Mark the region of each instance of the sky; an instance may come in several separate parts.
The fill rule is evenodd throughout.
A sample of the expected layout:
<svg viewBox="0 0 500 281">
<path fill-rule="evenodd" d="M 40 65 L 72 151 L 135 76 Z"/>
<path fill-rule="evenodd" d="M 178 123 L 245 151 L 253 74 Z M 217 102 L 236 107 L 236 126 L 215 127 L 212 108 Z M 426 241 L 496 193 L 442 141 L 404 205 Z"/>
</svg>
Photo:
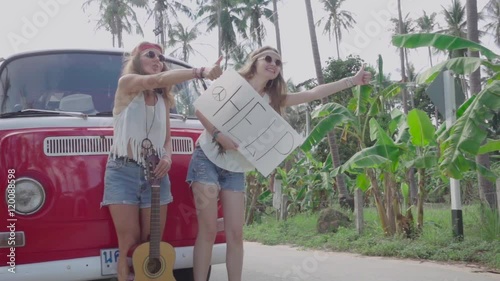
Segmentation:
<svg viewBox="0 0 500 281">
<path fill-rule="evenodd" d="M 83 0 L 2 0 L 0 4 L 0 57 L 5 57 L 19 52 L 58 48 L 112 49 L 112 35 L 104 30 L 96 30 L 98 15 L 97 5 L 90 6 L 84 13 L 82 9 Z M 351 55 L 358 56 L 369 65 L 375 66 L 379 53 L 384 58 L 384 73 L 391 73 L 391 79 L 399 79 L 399 54 L 396 48 L 391 45 L 391 32 L 392 24 L 389 19 L 397 16 L 397 0 L 346 0 L 342 8 L 352 13 L 357 22 L 353 29 L 344 32 L 341 46 L 341 59 Z M 296 84 L 315 77 L 313 58 L 304 0 L 280 0 L 278 4 L 278 10 L 285 79 L 291 79 Z M 211 66 L 217 59 L 217 34 L 215 30 L 209 33 L 203 32 L 193 46 L 203 55 L 191 55 L 189 63 L 195 66 Z M 428 13 L 437 12 L 438 22 L 443 25 L 442 6 L 447 7 L 451 4 L 451 0 L 402 0 L 402 9 L 405 16 L 408 12 L 410 18 L 415 19 L 421 16 L 424 10 Z M 144 36 L 124 34 L 124 49 L 129 50 L 142 40 L 155 41 L 153 17 L 148 19 L 145 12 L 138 12 L 139 20 L 143 27 Z M 330 41 L 328 35 L 323 35 L 323 27 L 316 27 L 321 63 L 324 68 L 329 58 L 337 56 L 334 40 Z M 430 67 L 427 50 L 422 48 L 410 51 L 410 61 L 414 63 L 417 73 Z M 265 45 L 276 46 L 274 28 L 270 22 L 266 21 L 266 34 Z M 327 14 L 318 0 L 311 0 L 313 8 L 314 20 L 317 21 Z M 482 39 L 482 44 L 500 55 L 500 50 L 490 37 Z M 485 6 L 488 0 L 477 0 L 479 11 Z M 434 56 L 434 63 L 444 57 Z M 185 25 L 193 24 L 183 19 Z M 464 6 L 466 0 L 461 0 Z"/>
</svg>

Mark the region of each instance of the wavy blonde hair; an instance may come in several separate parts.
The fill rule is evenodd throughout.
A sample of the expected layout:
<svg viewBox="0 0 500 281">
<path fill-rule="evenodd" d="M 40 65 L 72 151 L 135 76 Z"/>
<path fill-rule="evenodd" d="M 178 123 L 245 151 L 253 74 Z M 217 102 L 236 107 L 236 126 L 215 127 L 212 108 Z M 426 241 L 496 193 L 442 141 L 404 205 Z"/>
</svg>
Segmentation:
<svg viewBox="0 0 500 281">
<path fill-rule="evenodd" d="M 136 47 L 134 47 L 130 53 L 125 53 L 123 60 L 123 67 L 122 71 L 121 76 L 128 74 L 132 74 L 147 75 L 144 71 L 140 62 L 140 55 L 141 57 L 140 47 L 146 44 L 150 44 L 160 48 L 162 55 L 164 51 L 162 47 L 158 44 L 145 41 L 139 43 Z M 161 94 L 163 98 L 167 101 L 168 105 L 172 108 L 175 106 L 175 102 L 174 97 L 171 91 L 172 86 L 164 88 L 154 89 L 154 92 Z M 161 72 L 167 71 L 169 70 L 166 63 L 162 62 L 163 66 Z"/>
<path fill-rule="evenodd" d="M 270 104 L 276 112 L 282 115 L 283 107 L 284 100 L 286 99 L 287 91 L 286 83 L 284 80 L 280 70 L 280 72 L 276 78 L 272 80 L 269 80 L 263 90 L 269 95 L 271 101 Z M 256 63 L 258 59 L 260 54 L 266 51 L 272 51 L 277 53 L 281 57 L 279 53 L 275 48 L 268 46 L 264 46 L 254 51 L 249 55 L 245 64 L 238 72 L 246 79 L 251 79 L 255 75 L 256 71 Z"/>
</svg>

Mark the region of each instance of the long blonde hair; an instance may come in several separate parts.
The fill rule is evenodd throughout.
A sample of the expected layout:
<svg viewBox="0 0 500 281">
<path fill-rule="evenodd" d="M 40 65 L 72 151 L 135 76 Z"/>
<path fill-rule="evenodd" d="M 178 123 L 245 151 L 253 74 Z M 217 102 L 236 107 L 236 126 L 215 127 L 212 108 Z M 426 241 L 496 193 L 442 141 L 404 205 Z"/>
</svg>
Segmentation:
<svg viewBox="0 0 500 281">
<path fill-rule="evenodd" d="M 263 90 L 269 95 L 271 101 L 270 104 L 273 108 L 277 112 L 282 115 L 283 104 L 287 94 L 287 90 L 286 83 L 284 80 L 280 70 L 280 72 L 276 78 L 272 80 L 269 80 Z M 276 49 L 269 46 L 264 46 L 254 51 L 248 56 L 247 61 L 243 67 L 238 71 L 246 80 L 251 79 L 255 75 L 256 71 L 256 63 L 258 59 L 260 54 L 266 51 L 271 51 L 276 52 L 279 56 L 279 53 Z"/>
<path fill-rule="evenodd" d="M 160 45 L 150 42 L 144 41 L 139 43 L 136 47 L 134 47 L 130 53 L 124 53 L 123 63 L 124 63 L 122 71 L 121 76 L 128 74 L 134 74 L 147 75 L 144 71 L 140 62 L 141 50 L 140 52 L 141 46 L 148 44 L 153 45 L 158 48 L 163 55 L 163 49 Z M 171 91 L 172 86 L 160 89 L 154 89 L 155 93 L 161 92 L 162 97 L 167 101 L 168 105 L 172 108 L 175 106 L 175 102 L 173 94 L 172 95 Z M 163 66 L 161 72 L 168 71 L 168 68 L 165 62 L 161 62 Z"/>
</svg>

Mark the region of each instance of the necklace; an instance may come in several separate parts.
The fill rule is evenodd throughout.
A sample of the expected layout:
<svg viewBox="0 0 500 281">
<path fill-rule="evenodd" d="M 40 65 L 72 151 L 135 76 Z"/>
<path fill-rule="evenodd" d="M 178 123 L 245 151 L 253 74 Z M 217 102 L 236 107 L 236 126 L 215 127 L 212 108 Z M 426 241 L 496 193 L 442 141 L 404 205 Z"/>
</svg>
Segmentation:
<svg viewBox="0 0 500 281">
<path fill-rule="evenodd" d="M 145 100 L 145 119 L 146 127 L 145 125 L 146 134 L 146 138 L 144 139 L 143 140 L 141 145 L 143 149 L 143 157 L 146 157 L 151 154 L 151 150 L 153 145 L 150 139 L 148 138 L 155 120 L 155 113 L 156 109 L 157 97 L 155 93 L 154 95 L 154 99 L 153 116 L 151 124 L 148 130 L 148 111 L 146 99 Z"/>
<path fill-rule="evenodd" d="M 156 114 L 155 114 L 157 99 L 156 95 L 152 96 L 154 97 L 153 116 L 152 122 L 148 130 L 148 117 L 147 119 L 148 114 L 148 110 L 146 100 L 145 103 L 146 112 L 145 110 L 146 133 L 146 139 L 148 139 L 148 137 L 154 123 Z"/>
</svg>

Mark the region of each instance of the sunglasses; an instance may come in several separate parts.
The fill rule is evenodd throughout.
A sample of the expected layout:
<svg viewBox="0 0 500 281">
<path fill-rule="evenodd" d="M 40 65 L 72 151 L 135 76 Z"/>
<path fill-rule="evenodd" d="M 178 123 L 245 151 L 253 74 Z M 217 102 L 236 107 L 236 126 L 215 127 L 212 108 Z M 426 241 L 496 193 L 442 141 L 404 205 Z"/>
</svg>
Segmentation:
<svg viewBox="0 0 500 281">
<path fill-rule="evenodd" d="M 272 63 L 273 59 L 271 56 L 267 55 L 263 58 L 260 59 L 264 59 L 267 63 Z M 276 60 L 274 61 L 276 66 L 281 67 L 282 63 L 282 61 L 278 59 L 274 59 Z"/>
<path fill-rule="evenodd" d="M 166 60 L 166 59 L 162 54 L 158 54 L 158 55 L 153 51 L 151 50 L 146 53 L 145 52 L 145 56 L 151 59 L 154 59 L 157 55 L 159 60 L 161 62 L 165 62 Z"/>
</svg>

